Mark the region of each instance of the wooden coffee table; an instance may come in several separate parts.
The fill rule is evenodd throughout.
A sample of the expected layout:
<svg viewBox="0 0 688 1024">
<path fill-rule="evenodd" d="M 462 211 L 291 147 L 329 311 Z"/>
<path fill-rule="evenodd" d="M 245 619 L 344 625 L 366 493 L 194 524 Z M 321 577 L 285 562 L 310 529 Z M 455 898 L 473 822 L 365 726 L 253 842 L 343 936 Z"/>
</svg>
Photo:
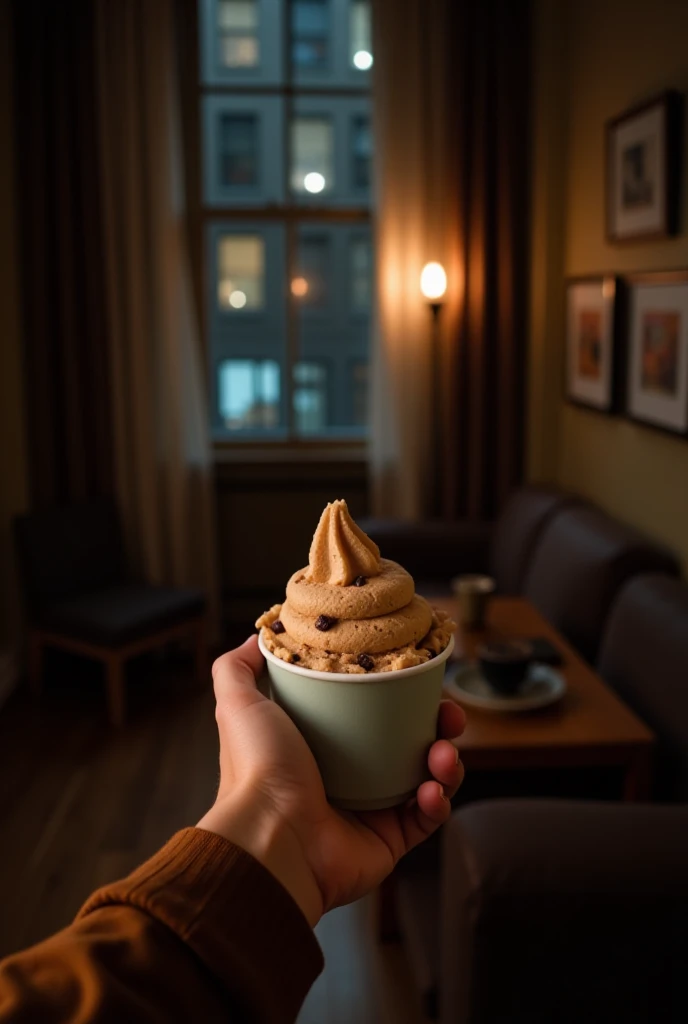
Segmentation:
<svg viewBox="0 0 688 1024">
<path fill-rule="evenodd" d="M 458 744 L 466 770 L 499 771 L 522 768 L 583 767 L 617 767 L 623 770 L 623 799 L 627 801 L 645 800 L 649 795 L 654 734 L 576 653 L 564 639 L 526 599 L 497 597 L 490 602 L 486 628 L 480 631 L 458 631 L 454 659 L 473 658 L 478 645 L 486 640 L 546 637 L 561 651 L 563 662 L 557 668 L 565 677 L 568 691 L 557 704 L 533 712 L 499 713 L 466 708 L 468 720 L 465 732 Z M 436 598 L 431 603 L 446 610 L 459 623 L 458 602 L 454 599 Z M 455 699 L 448 691 L 444 696 Z"/>
</svg>

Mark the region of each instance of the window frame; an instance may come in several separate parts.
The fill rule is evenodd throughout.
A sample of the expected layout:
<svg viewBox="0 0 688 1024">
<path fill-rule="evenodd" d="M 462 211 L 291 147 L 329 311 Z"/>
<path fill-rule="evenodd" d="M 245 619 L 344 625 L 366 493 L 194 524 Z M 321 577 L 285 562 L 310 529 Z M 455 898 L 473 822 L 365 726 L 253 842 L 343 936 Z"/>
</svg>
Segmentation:
<svg viewBox="0 0 688 1024">
<path fill-rule="evenodd" d="M 295 427 L 293 366 L 299 362 L 325 362 L 329 365 L 331 353 L 310 357 L 299 339 L 298 302 L 285 287 L 280 310 L 284 311 L 284 332 L 272 327 L 272 345 L 239 340 L 233 311 L 224 314 L 217 306 L 216 239 L 224 232 L 251 233 L 283 229 L 283 282 L 288 282 L 296 271 L 295 252 L 300 224 L 314 227 L 349 226 L 349 237 L 362 230 L 372 235 L 373 214 L 369 192 L 364 199 L 352 189 L 335 203 L 300 203 L 288 187 L 290 161 L 289 138 L 292 114 L 297 105 L 311 107 L 313 103 L 336 100 L 335 107 L 338 117 L 348 117 L 347 131 L 335 131 L 335 177 L 341 181 L 340 162 L 353 160 L 349 144 L 354 115 L 370 113 L 369 73 L 351 67 L 351 83 L 328 87 L 323 80 L 306 84 L 286 74 L 280 83 L 245 74 L 246 69 L 232 69 L 220 76 L 209 71 L 207 57 L 207 32 L 213 29 L 217 0 L 200 0 L 202 16 L 199 20 L 199 58 L 196 103 L 199 121 L 199 194 L 197 198 L 203 301 L 202 320 L 211 398 L 211 434 L 216 454 L 224 459 L 287 457 L 291 450 L 307 458 L 360 459 L 368 442 L 368 427 L 329 428 L 325 435 L 297 434 Z M 209 128 L 209 109 L 215 117 L 226 110 L 245 112 L 275 109 L 282 103 L 283 146 L 270 148 L 270 160 L 278 169 L 283 185 L 279 201 L 266 203 L 249 195 L 239 198 L 222 196 L 220 189 L 206 191 L 208 176 L 204 145 Z M 218 368 L 226 358 L 275 359 L 281 368 L 280 416 L 282 425 L 276 430 L 242 430 L 230 436 L 220 417 Z M 367 335 L 359 350 L 348 343 L 346 357 L 350 364 L 371 359 L 369 335 L 372 329 L 372 313 L 358 312 L 350 305 L 350 319 L 367 322 Z M 337 403 L 331 396 L 338 390 L 333 375 L 328 376 L 331 410 Z M 288 19 L 287 5 L 258 0 L 259 4 L 279 8 L 285 12 L 280 24 Z M 346 7 L 346 60 L 350 52 L 348 3 Z M 282 66 L 286 66 L 290 40 L 283 38 Z M 231 316 L 232 342 L 222 337 Z M 353 407 L 353 394 L 347 394 L 338 401 Z M 346 278 L 346 293 L 352 295 L 351 277 Z M 270 295 L 266 269 L 265 295 Z M 217 167 L 217 146 L 213 146 L 214 160 Z M 256 311 L 246 311 L 244 316 L 253 318 Z M 266 268 L 269 258 L 266 244 Z"/>
</svg>

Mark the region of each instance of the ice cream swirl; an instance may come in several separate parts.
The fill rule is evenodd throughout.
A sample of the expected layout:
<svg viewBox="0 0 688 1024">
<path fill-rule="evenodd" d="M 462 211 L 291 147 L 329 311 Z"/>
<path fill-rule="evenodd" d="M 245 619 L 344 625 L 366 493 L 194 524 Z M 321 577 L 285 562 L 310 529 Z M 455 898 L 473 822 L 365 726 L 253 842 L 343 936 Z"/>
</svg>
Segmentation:
<svg viewBox="0 0 688 1024">
<path fill-rule="evenodd" d="M 323 512 L 310 549 L 309 565 L 292 576 L 287 587 L 287 600 L 281 607 L 280 619 L 288 634 L 299 643 L 318 650 L 354 654 L 388 651 L 422 640 L 432 625 L 432 611 L 424 598 L 416 595 L 412 577 L 397 563 L 380 558 L 379 549 L 351 518 L 345 500 L 330 503 Z"/>
<path fill-rule="evenodd" d="M 336 500 L 326 506 L 322 514 L 310 548 L 308 568 L 304 572 L 309 582 L 340 586 L 349 586 L 359 577 L 376 576 L 381 570 L 379 547 L 356 525 L 349 512 L 345 500 Z"/>
</svg>

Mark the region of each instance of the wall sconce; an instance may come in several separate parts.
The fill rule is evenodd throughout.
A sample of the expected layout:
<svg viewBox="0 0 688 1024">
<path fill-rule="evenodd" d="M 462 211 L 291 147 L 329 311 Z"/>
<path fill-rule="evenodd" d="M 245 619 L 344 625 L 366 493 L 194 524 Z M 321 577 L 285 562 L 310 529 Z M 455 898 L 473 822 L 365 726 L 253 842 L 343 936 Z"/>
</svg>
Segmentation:
<svg viewBox="0 0 688 1024">
<path fill-rule="evenodd" d="M 424 266 L 420 276 L 420 286 L 422 294 L 430 303 L 432 307 L 441 306 L 441 301 L 446 291 L 447 283 L 446 273 L 442 265 L 437 262 L 429 262 Z M 435 312 L 433 307 L 434 316 L 440 311 Z"/>
<path fill-rule="evenodd" d="M 420 285 L 421 293 L 427 301 L 431 312 L 432 374 L 432 436 L 433 444 L 432 459 L 433 471 L 432 504 L 431 512 L 435 516 L 440 516 L 442 507 L 441 489 L 442 443 L 441 418 L 442 411 L 440 399 L 441 391 L 441 369 L 439 320 L 443 299 L 447 286 L 447 277 L 443 266 L 437 262 L 429 262 L 423 267 L 420 277 Z"/>
</svg>

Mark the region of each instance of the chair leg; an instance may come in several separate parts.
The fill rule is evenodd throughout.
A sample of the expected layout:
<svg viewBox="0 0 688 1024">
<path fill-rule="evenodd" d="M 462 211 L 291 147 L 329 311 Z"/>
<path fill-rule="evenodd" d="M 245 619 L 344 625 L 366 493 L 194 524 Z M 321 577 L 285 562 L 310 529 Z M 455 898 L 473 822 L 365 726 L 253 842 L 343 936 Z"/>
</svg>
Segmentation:
<svg viewBox="0 0 688 1024">
<path fill-rule="evenodd" d="M 43 656 L 44 648 L 40 635 L 33 632 L 29 636 L 28 661 L 28 681 L 31 693 L 36 698 L 40 697 L 42 690 L 43 664 Z"/>
<path fill-rule="evenodd" d="M 120 727 L 124 725 L 126 712 L 125 670 L 125 660 L 120 656 L 111 654 L 106 661 L 107 687 L 107 693 L 109 717 L 111 725 L 115 727 Z"/>
<path fill-rule="evenodd" d="M 195 646 L 195 671 L 196 681 L 199 686 L 205 687 L 209 680 L 207 637 L 206 621 L 203 617 L 196 625 L 194 630 Z"/>
</svg>

